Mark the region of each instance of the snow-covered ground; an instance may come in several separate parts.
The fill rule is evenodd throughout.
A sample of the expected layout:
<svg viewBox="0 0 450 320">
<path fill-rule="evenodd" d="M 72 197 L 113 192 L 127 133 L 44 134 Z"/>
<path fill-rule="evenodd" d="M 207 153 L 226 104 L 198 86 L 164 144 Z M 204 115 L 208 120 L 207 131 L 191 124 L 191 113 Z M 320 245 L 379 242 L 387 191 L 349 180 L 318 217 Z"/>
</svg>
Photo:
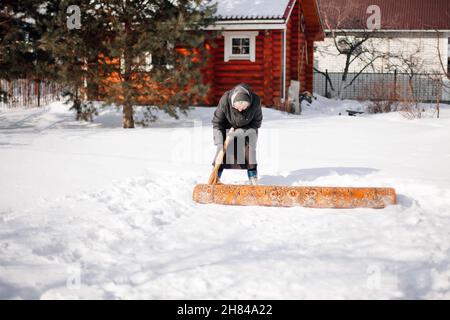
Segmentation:
<svg viewBox="0 0 450 320">
<path fill-rule="evenodd" d="M 289 115 L 265 108 L 258 150 L 261 184 L 395 187 L 398 193 L 399 205 L 381 210 L 362 209 L 340 210 L 293 208 L 238 207 L 196 204 L 192 200 L 193 186 L 208 180 L 214 149 L 210 122 L 214 108 L 197 108 L 177 122 L 164 116 L 150 128 L 120 129 L 120 114 L 112 108 L 104 109 L 93 124 L 75 122 L 67 106 L 58 104 L 39 110 L 0 113 L 0 298 L 105 298 L 110 299 L 155 298 L 229 298 L 233 299 L 274 298 L 300 299 L 307 298 L 450 298 L 450 107 L 442 108 L 442 119 L 407 120 L 397 113 L 356 117 L 338 116 L 347 109 L 364 108 L 357 102 L 337 102 L 320 98 L 300 116 Z M 244 171 L 225 171 L 223 179 L 225 183 L 241 183 L 247 179 Z"/>
</svg>

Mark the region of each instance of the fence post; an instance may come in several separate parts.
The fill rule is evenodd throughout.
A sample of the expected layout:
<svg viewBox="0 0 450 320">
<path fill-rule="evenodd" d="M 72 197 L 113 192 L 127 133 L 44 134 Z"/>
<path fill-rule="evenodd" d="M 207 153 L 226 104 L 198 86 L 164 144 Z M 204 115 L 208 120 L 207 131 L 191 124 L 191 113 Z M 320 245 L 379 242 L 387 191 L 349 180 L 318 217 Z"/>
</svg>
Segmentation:
<svg viewBox="0 0 450 320">
<path fill-rule="evenodd" d="M 394 72 L 394 97 L 392 98 L 397 99 L 397 69 L 395 69 Z"/>
<path fill-rule="evenodd" d="M 325 81 L 325 97 L 328 98 L 329 98 L 328 91 L 328 69 L 326 69 L 325 74 L 326 72 Z"/>
<path fill-rule="evenodd" d="M 36 81 L 37 89 L 37 106 L 40 107 L 41 105 L 40 101 L 41 99 L 41 87 L 40 82 L 41 84 L 40 80 L 38 80 Z"/>
</svg>

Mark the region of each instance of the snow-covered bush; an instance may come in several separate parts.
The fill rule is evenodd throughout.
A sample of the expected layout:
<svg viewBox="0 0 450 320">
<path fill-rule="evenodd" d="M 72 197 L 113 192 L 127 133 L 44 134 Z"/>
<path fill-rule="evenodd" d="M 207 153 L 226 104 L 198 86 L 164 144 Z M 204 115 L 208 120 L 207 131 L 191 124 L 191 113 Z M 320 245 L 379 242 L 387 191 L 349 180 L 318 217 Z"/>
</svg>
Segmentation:
<svg viewBox="0 0 450 320">
<path fill-rule="evenodd" d="M 388 100 L 378 100 L 380 101 L 375 100 L 370 102 L 367 109 L 368 113 L 373 114 L 382 113 L 386 113 L 390 112 L 397 111 L 399 102 L 398 101 Z"/>
<path fill-rule="evenodd" d="M 359 101 L 370 101 L 370 102 L 367 108 L 367 112 L 372 114 L 392 112 L 397 110 L 399 104 L 397 95 L 396 91 L 396 87 L 394 83 L 389 81 L 382 81 L 377 83 L 374 85 L 369 85 L 358 98 Z"/>
<path fill-rule="evenodd" d="M 155 106 L 146 106 L 139 108 L 135 113 L 135 123 L 143 127 L 149 127 L 151 123 L 155 122 L 158 118 L 156 114 L 159 110 L 159 108 Z"/>
<path fill-rule="evenodd" d="M 413 86 L 411 82 L 409 84 L 402 87 L 397 95 L 399 102 L 398 110 L 400 114 L 404 117 L 408 119 L 418 119 L 422 118 L 425 111 L 420 105 L 420 101 L 415 94 Z"/>
<path fill-rule="evenodd" d="M 360 102 L 368 99 L 369 103 L 366 111 L 371 114 L 394 112 L 398 111 L 403 116 L 408 119 L 416 119 L 421 118 L 424 111 L 420 106 L 420 102 L 415 95 L 411 85 L 402 86 L 402 85 L 387 81 L 381 81 L 375 85 L 368 87 L 364 94 L 359 97 Z"/>
<path fill-rule="evenodd" d="M 398 109 L 400 114 L 404 117 L 408 119 L 418 119 L 422 118 L 425 111 L 419 104 L 419 103 L 416 99 L 410 100 L 406 99 L 402 99 L 402 101 L 400 101 Z"/>
<path fill-rule="evenodd" d="M 93 122 L 93 117 L 94 115 L 98 116 L 98 112 L 92 102 L 82 102 L 78 99 L 76 100 L 75 100 L 70 110 L 74 110 L 76 113 L 76 120 L 79 121 L 86 121 Z"/>
<path fill-rule="evenodd" d="M 78 94 L 74 94 L 71 90 L 65 90 L 62 95 L 66 98 L 65 104 L 73 103 L 69 110 L 75 111 L 77 121 L 86 121 L 93 122 L 93 116 L 98 114 L 98 110 L 94 105 L 92 101 L 82 101 L 78 96 Z"/>
</svg>

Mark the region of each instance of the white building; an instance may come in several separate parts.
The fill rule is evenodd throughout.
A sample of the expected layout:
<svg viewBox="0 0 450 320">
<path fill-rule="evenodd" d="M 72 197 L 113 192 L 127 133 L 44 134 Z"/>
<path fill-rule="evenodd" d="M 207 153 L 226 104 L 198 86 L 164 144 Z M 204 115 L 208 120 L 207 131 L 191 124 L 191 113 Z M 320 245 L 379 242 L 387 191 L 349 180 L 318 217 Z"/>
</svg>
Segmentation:
<svg viewBox="0 0 450 320">
<path fill-rule="evenodd" d="M 415 74 L 446 73 L 450 72 L 450 0 L 354 0 L 319 0 L 321 14 L 326 34 L 325 41 L 316 43 L 314 64 L 317 71 L 332 73 L 343 73 L 346 66 L 347 55 L 339 52 L 338 47 L 344 52 L 348 41 L 354 43 L 363 38 L 365 34 L 370 34 L 370 39 L 364 43 L 364 50 L 369 52 L 357 57 L 357 53 L 350 58 L 355 60 L 348 67 L 349 73 L 392 73 L 395 69 L 398 73 Z M 445 99 L 450 100 L 450 95 Z"/>
<path fill-rule="evenodd" d="M 349 66 L 349 71 L 356 73 L 362 71 L 367 73 L 374 72 L 378 72 L 382 73 L 391 72 L 396 69 L 399 72 L 405 72 L 413 66 L 405 64 L 405 59 L 413 62 L 415 73 L 442 73 L 443 70 L 449 70 L 450 36 L 450 31 L 426 31 L 416 32 L 387 30 L 377 34 L 376 38 L 370 39 L 366 42 L 366 47 L 375 49 L 370 56 L 363 60 L 357 59 Z M 346 55 L 340 54 L 335 46 L 333 37 L 328 36 L 325 41 L 316 43 L 315 66 L 318 70 L 332 72 L 343 72 L 346 64 Z M 337 41 L 350 38 L 349 37 L 337 34 Z M 367 61 L 371 61 L 375 59 L 369 66 Z M 387 53 L 384 57 L 381 53 Z M 380 56 L 377 59 L 375 55 Z"/>
</svg>

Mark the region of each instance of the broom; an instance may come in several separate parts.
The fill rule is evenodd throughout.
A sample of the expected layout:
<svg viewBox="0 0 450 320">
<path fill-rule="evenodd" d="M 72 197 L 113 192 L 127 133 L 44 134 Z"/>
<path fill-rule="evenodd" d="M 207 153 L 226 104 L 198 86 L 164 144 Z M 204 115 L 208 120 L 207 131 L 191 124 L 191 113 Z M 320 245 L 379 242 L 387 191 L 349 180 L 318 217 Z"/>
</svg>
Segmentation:
<svg viewBox="0 0 450 320">
<path fill-rule="evenodd" d="M 215 165 L 213 170 L 209 178 L 208 183 L 210 185 L 214 185 L 218 184 L 219 181 L 218 172 L 223 162 L 223 159 L 229 144 L 231 140 L 231 135 L 234 131 L 236 129 L 232 128 L 231 127 L 224 143 L 223 149 L 219 152 L 215 160 Z"/>
</svg>

